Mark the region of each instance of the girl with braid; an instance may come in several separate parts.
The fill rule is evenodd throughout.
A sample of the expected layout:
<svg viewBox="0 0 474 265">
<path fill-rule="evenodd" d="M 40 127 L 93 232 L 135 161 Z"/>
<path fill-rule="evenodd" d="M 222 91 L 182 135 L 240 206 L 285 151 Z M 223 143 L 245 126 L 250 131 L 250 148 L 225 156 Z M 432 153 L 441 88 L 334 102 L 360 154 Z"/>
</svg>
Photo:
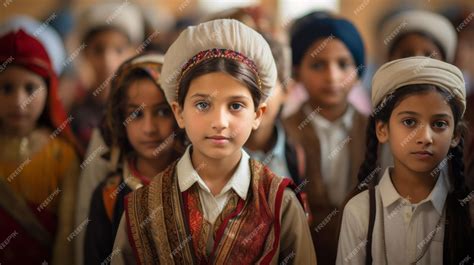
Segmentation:
<svg viewBox="0 0 474 265">
<path fill-rule="evenodd" d="M 462 118 L 465 111 L 465 84 L 460 70 L 452 65 L 438 60 L 425 57 L 411 57 L 392 61 L 382 66 L 374 76 L 372 87 L 372 100 L 375 107 L 367 129 L 367 151 L 358 175 L 359 183 L 355 191 L 356 195 L 349 200 L 344 209 L 338 249 L 337 264 L 458 264 L 467 258 L 474 256 L 473 239 L 473 229 L 469 214 L 469 191 L 465 184 L 463 158 L 463 127 Z M 386 169 L 378 184 L 374 185 L 382 168 L 376 164 L 378 147 L 384 143 L 389 143 L 394 159 L 394 166 Z"/>
</svg>

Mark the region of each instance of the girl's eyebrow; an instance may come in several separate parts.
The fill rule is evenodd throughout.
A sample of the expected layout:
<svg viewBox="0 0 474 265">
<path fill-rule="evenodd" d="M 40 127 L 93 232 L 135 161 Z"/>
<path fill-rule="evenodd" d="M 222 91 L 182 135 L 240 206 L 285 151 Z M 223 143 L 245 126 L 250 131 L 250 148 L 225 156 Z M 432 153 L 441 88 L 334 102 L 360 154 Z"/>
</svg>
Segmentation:
<svg viewBox="0 0 474 265">
<path fill-rule="evenodd" d="M 420 114 L 416 112 L 410 111 L 403 111 L 401 112 L 400 112 L 396 115 L 398 116 L 406 114 L 408 115 L 412 115 L 419 116 Z"/>
<path fill-rule="evenodd" d="M 149 105 L 145 105 L 141 104 L 139 105 L 131 103 L 130 103 L 125 107 L 129 108 L 133 108 L 134 109 L 142 107 L 146 107 Z M 167 102 L 163 101 L 161 102 L 156 103 L 150 106 L 153 107 L 151 108 L 156 107 L 167 106 L 168 105 Z"/>
<path fill-rule="evenodd" d="M 234 100 L 249 100 L 251 99 L 247 96 L 241 95 L 236 95 L 228 97 L 229 99 Z"/>
<path fill-rule="evenodd" d="M 433 117 L 438 118 L 452 118 L 451 115 L 444 113 L 440 113 L 438 114 L 434 114 Z"/>
<path fill-rule="evenodd" d="M 195 94 L 190 97 L 193 98 L 207 98 L 212 97 L 208 94 L 198 93 Z"/>
<path fill-rule="evenodd" d="M 400 112 L 396 115 L 398 116 L 406 114 L 409 115 L 420 116 L 420 114 L 416 112 L 410 111 L 404 111 Z M 446 113 L 440 113 L 432 115 L 432 117 L 439 118 L 451 118 L 451 115 L 450 115 Z"/>
<path fill-rule="evenodd" d="M 249 100 L 251 99 L 247 96 L 241 95 L 232 95 L 234 96 L 229 96 L 228 99 L 235 100 L 242 100 L 244 99 Z M 192 94 L 191 98 L 211 98 L 214 96 L 207 94 L 198 93 L 193 95 Z"/>
</svg>

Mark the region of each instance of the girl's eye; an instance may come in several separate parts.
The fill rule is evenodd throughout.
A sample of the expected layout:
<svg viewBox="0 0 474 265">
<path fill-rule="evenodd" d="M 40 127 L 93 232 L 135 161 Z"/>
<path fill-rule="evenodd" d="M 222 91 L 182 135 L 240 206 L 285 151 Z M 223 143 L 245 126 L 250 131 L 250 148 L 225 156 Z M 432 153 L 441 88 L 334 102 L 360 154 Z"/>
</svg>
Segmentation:
<svg viewBox="0 0 474 265">
<path fill-rule="evenodd" d="M 138 119 L 142 117 L 143 115 L 143 111 L 139 110 L 135 110 L 137 111 L 130 112 L 128 115 L 128 117 L 130 117 L 132 119 Z"/>
<path fill-rule="evenodd" d="M 196 108 L 200 111 L 203 111 L 208 109 L 209 108 L 209 104 L 206 102 L 199 102 L 195 104 Z"/>
<path fill-rule="evenodd" d="M 444 121 L 437 121 L 433 123 L 433 127 L 437 128 L 438 129 L 443 129 L 447 127 L 448 127 L 448 123 Z"/>
<path fill-rule="evenodd" d="M 171 112 L 172 111 L 168 108 L 159 108 L 155 110 L 155 114 L 159 116 L 160 117 L 165 117 L 170 116 Z"/>
<path fill-rule="evenodd" d="M 346 60 L 342 60 L 338 62 L 338 64 L 341 69 L 346 70 L 348 67 L 349 69 L 350 64 L 350 62 L 349 64 Z"/>
<path fill-rule="evenodd" d="M 0 88 L 0 93 L 3 94 L 7 95 L 13 92 L 14 86 L 12 84 L 8 83 L 1 85 Z"/>
<path fill-rule="evenodd" d="M 243 108 L 243 105 L 240 103 L 232 103 L 230 106 L 231 110 L 236 111 L 241 110 L 239 109 Z"/>
<path fill-rule="evenodd" d="M 311 63 L 311 68 L 315 70 L 319 70 L 323 69 L 324 65 L 322 62 L 316 62 L 312 64 Z"/>
<path fill-rule="evenodd" d="M 416 121 L 413 119 L 407 119 L 401 122 L 403 123 L 403 124 L 408 127 L 414 127 L 416 125 Z"/>
<path fill-rule="evenodd" d="M 25 88 L 27 93 L 29 94 L 27 95 L 32 95 L 36 90 L 37 89 L 40 87 L 35 85 L 36 84 L 29 83 L 27 84 L 26 84 Z"/>
</svg>

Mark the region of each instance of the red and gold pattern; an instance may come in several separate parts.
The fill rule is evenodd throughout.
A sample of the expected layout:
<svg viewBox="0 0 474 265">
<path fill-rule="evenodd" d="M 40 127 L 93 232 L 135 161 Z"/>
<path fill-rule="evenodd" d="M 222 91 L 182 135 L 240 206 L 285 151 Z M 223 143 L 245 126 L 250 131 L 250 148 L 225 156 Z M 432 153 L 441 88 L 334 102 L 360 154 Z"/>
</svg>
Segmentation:
<svg viewBox="0 0 474 265">
<path fill-rule="evenodd" d="M 223 49 L 213 48 L 214 49 L 205 50 L 198 53 L 190 59 L 188 61 L 182 68 L 182 70 L 176 86 L 176 97 L 179 93 L 179 85 L 183 76 L 191 69 L 195 66 L 204 61 L 208 59 L 215 58 L 225 58 L 235 60 L 243 63 L 250 68 L 257 78 L 257 83 L 260 90 L 262 89 L 262 84 L 258 70 L 256 64 L 250 59 L 244 55 L 236 51 L 231 50 L 227 49 Z"/>
<path fill-rule="evenodd" d="M 176 162 L 158 176 L 146 187 L 133 192 L 127 197 L 125 206 L 129 239 L 139 264 L 269 264 L 277 252 L 280 242 L 280 213 L 284 189 L 293 186 L 291 180 L 278 177 L 271 172 L 267 167 L 251 159 L 250 164 L 252 175 L 251 185 L 248 196 L 245 201 L 234 196 L 235 200 L 230 200 L 215 224 L 215 230 L 210 232 L 214 238 L 214 246 L 210 255 L 206 255 L 205 246 L 200 239 L 209 235 L 205 230 L 205 222 L 201 208 L 198 194 L 194 187 L 183 193 L 180 192 L 175 170 Z"/>
</svg>

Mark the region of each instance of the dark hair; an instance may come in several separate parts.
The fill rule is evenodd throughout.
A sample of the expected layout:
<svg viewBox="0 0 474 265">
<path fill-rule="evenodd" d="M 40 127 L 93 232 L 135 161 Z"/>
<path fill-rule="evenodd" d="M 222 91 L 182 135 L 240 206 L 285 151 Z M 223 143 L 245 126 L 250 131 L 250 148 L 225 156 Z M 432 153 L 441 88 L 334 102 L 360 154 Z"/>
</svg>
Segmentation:
<svg viewBox="0 0 474 265">
<path fill-rule="evenodd" d="M 387 97 L 387 101 L 380 104 L 376 107 L 369 119 L 366 136 L 367 147 L 364 161 L 360 168 L 358 175 L 358 180 L 359 184 L 350 196 L 352 197 L 365 190 L 370 186 L 375 186 L 378 180 L 378 154 L 379 144 L 375 129 L 376 121 L 380 121 L 388 123 L 393 110 L 403 99 L 410 95 L 424 93 L 435 90 L 445 97 L 450 106 L 454 116 L 455 126 L 455 130 L 460 136 L 460 142 L 455 148 L 450 148 L 449 152 L 452 156 L 450 163 L 451 174 L 450 175 L 454 190 L 448 194 L 446 201 L 446 222 L 445 238 L 446 236 L 444 250 L 447 254 L 444 258 L 444 264 L 454 264 L 465 258 L 469 252 L 472 256 L 473 236 L 469 212 L 469 206 L 464 207 L 459 203 L 469 195 L 469 190 L 465 184 L 463 156 L 464 138 L 464 133 L 461 113 L 460 102 L 448 92 L 433 85 L 423 84 L 417 84 L 415 85 L 409 85 L 399 88 L 392 94 Z"/>
<path fill-rule="evenodd" d="M 190 86 L 192 80 L 206 74 L 217 72 L 223 72 L 228 74 L 238 81 L 245 85 L 251 93 L 255 109 L 259 106 L 262 98 L 262 93 L 258 86 L 257 77 L 253 71 L 244 63 L 232 59 L 222 58 L 210 58 L 198 64 L 185 73 L 181 79 L 179 84 L 178 99 L 179 106 L 184 106 L 184 101 Z"/>
<path fill-rule="evenodd" d="M 446 61 L 446 52 L 441 44 L 434 38 L 430 35 L 424 32 L 418 31 L 412 31 L 414 32 L 409 32 L 402 34 L 395 39 L 390 47 L 389 52 L 389 56 L 392 56 L 395 49 L 401 41 L 407 37 L 408 36 L 414 34 L 414 35 L 418 35 L 427 39 L 434 43 L 439 50 L 440 50 L 443 61 Z"/>
<path fill-rule="evenodd" d="M 107 104 L 105 118 L 105 126 L 103 127 L 104 141 L 109 146 L 117 145 L 124 154 L 130 153 L 133 149 L 127 137 L 126 131 L 123 122 L 126 118 L 126 108 L 128 88 L 136 81 L 145 79 L 153 81 L 153 80 L 147 72 L 142 69 L 138 68 L 130 71 L 127 75 L 122 78 L 123 82 L 117 85 L 115 81 L 119 76 L 114 77 Z"/>
<path fill-rule="evenodd" d="M 151 76 L 144 70 L 136 67 L 119 80 L 124 80 L 117 84 L 116 81 L 119 75 L 115 76 L 112 82 L 112 87 L 110 92 L 106 109 L 105 120 L 101 129 L 105 142 L 109 147 L 115 145 L 119 147 L 121 151 L 121 154 L 126 155 L 130 154 L 134 150 L 128 139 L 125 127 L 123 124 L 126 118 L 126 108 L 128 88 L 136 81 L 146 79 L 156 83 Z M 184 134 L 179 132 L 177 124 L 175 124 L 175 129 L 176 133 L 175 140 L 184 145 Z M 161 89 L 157 86 L 161 93 L 163 93 Z"/>
</svg>

